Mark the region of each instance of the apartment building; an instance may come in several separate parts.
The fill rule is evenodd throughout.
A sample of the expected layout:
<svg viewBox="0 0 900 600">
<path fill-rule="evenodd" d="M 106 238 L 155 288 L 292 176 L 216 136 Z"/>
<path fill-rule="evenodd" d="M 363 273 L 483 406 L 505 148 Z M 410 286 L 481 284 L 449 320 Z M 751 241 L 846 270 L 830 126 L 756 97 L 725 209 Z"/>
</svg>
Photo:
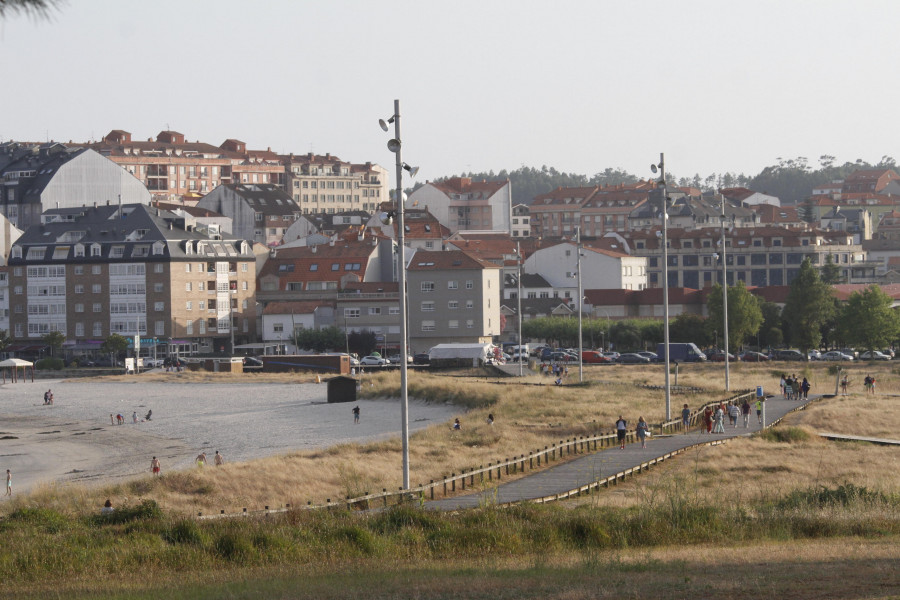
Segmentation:
<svg viewBox="0 0 900 600">
<path fill-rule="evenodd" d="M 848 282 L 861 283 L 875 276 L 876 264 L 867 262 L 865 252 L 846 232 L 829 232 L 817 229 L 804 229 L 761 226 L 736 228 L 726 235 L 726 266 L 729 286 L 740 280 L 747 285 L 757 287 L 789 285 L 797 275 L 803 259 L 809 257 L 813 265 L 819 267 L 825 264 L 827 255 L 831 255 Z M 668 228 L 668 287 L 702 289 L 721 281 L 720 247 L 721 227 L 692 229 Z M 633 254 L 647 258 L 648 286 L 655 288 L 663 286 L 662 242 L 659 227 L 622 233 Z"/>
<path fill-rule="evenodd" d="M 0 145 L 0 210 L 12 225 L 22 230 L 40 223 L 42 213 L 48 209 L 90 206 L 97 204 L 150 203 L 150 194 L 142 183 L 121 170 L 115 163 L 87 148 L 70 148 L 58 143 L 36 144 L 9 142 Z"/>
<path fill-rule="evenodd" d="M 288 180 L 288 190 L 303 214 L 332 214 L 350 211 L 359 211 L 374 212 L 381 202 L 388 200 L 389 181 L 387 172 L 383 167 L 369 162 L 362 164 L 355 164 L 344 161 L 330 154 L 320 155 L 310 153 L 305 155 L 290 155 L 283 158 Z"/>
<path fill-rule="evenodd" d="M 300 208 L 290 195 L 274 184 L 237 184 L 221 184 L 197 202 L 196 207 L 216 212 L 230 218 L 232 222 L 232 234 L 236 237 L 249 240 L 269 246 L 277 245 L 281 243 L 287 230 L 300 216 Z"/>
<path fill-rule="evenodd" d="M 400 312 L 398 282 L 357 282 L 349 284 L 338 293 L 335 323 L 348 334 L 366 332 L 374 334 L 378 347 L 385 350 L 396 351 L 400 349 Z"/>
<path fill-rule="evenodd" d="M 230 348 L 232 335 L 236 344 L 256 340 L 255 259 L 249 241 L 232 238 L 211 237 L 202 229 L 185 226 L 184 219 L 144 204 L 69 209 L 71 214 L 27 229 L 13 245 L 9 261 L 10 325 L 13 339 L 33 342 L 52 330 L 66 334 L 66 349 L 79 353 L 97 349 L 109 334 L 154 338 L 158 353 L 223 352 Z"/>
<path fill-rule="evenodd" d="M 600 186 L 576 187 L 560 187 L 548 193 L 536 196 L 530 206 L 532 235 L 544 237 L 557 237 L 573 235 L 579 226 L 583 236 L 600 236 L 609 231 L 622 231 L 628 229 L 628 217 L 637 208 L 646 204 L 651 191 L 656 188 L 656 181 L 643 181 L 633 184 L 623 184 Z"/>
<path fill-rule="evenodd" d="M 409 263 L 407 276 L 409 337 L 412 353 L 426 352 L 437 343 L 463 343 L 490 342 L 502 332 L 500 305 L 502 292 L 501 267 L 458 250 L 435 252 L 418 251 Z"/>
<path fill-rule="evenodd" d="M 453 233 L 462 230 L 499 231 L 512 235 L 512 195 L 510 181 L 475 181 L 467 177 L 453 177 L 441 182 L 429 182 L 411 193 L 409 197 L 410 205 L 425 208 Z"/>
</svg>

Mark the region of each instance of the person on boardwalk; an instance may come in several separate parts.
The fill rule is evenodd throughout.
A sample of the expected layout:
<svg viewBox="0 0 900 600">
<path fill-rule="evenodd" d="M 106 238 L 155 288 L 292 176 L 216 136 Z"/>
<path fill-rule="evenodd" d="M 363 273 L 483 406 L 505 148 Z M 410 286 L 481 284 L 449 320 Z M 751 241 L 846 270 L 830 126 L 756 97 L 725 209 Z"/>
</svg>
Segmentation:
<svg viewBox="0 0 900 600">
<path fill-rule="evenodd" d="M 6 496 L 11 496 L 12 494 L 12 486 L 11 473 L 10 469 L 6 469 Z"/>
<path fill-rule="evenodd" d="M 686 432 L 688 429 L 690 421 L 690 410 L 688 404 L 684 404 L 682 411 L 682 420 L 683 430 Z"/>
<path fill-rule="evenodd" d="M 222 466 L 224 463 L 224 457 L 220 454 L 218 450 L 215 453 L 214 458 L 214 462 L 215 466 Z"/>
<path fill-rule="evenodd" d="M 786 389 L 786 378 L 785 374 L 782 374 L 780 380 L 780 388 L 783 398 L 787 398 Z"/>
<path fill-rule="evenodd" d="M 705 433 L 710 434 L 712 430 L 713 420 L 713 412 L 711 407 L 707 406 L 704 410 L 703 417 L 703 423 L 705 426 Z M 701 428 L 701 433 L 703 432 L 703 428 Z"/>
<path fill-rule="evenodd" d="M 627 421 L 620 415 L 615 425 L 616 426 L 617 438 L 620 444 L 620 449 L 624 450 L 625 446 L 625 441 L 627 430 Z"/>
<path fill-rule="evenodd" d="M 161 467 L 160 462 L 156 456 L 153 456 L 151 463 L 151 471 L 155 477 L 160 475 Z"/>
<path fill-rule="evenodd" d="M 725 412 L 721 405 L 716 410 L 713 417 L 714 423 L 713 433 L 720 433 L 724 434 L 724 426 Z"/>
<path fill-rule="evenodd" d="M 352 410 L 352 413 L 354 417 L 354 423 L 357 424 L 359 423 L 360 415 L 360 408 L 357 404 Z"/>
<path fill-rule="evenodd" d="M 804 377 L 801 384 L 800 383 L 800 388 L 801 396 L 803 400 L 808 400 L 808 393 L 811 387 L 810 383 L 806 377 Z"/>
<path fill-rule="evenodd" d="M 728 416 L 733 428 L 737 428 L 739 418 L 741 413 L 740 409 L 736 403 L 731 403 L 728 407 Z"/>
<path fill-rule="evenodd" d="M 636 431 L 638 438 L 642 444 L 641 448 L 646 448 L 646 437 L 649 431 L 649 426 L 645 421 L 642 416 L 640 416 L 636 427 Z"/>
<path fill-rule="evenodd" d="M 201 468 L 205 466 L 207 463 L 205 452 L 201 452 L 197 457 L 196 460 L 197 466 Z"/>
<path fill-rule="evenodd" d="M 744 428 L 749 428 L 749 420 L 751 409 L 751 407 L 748 399 L 745 398 L 743 403 L 741 407 L 741 411 L 743 416 L 743 422 Z"/>
<path fill-rule="evenodd" d="M 759 424 L 761 425 L 762 423 L 762 401 L 759 397 L 756 402 L 756 406 L 755 406 Z"/>
</svg>

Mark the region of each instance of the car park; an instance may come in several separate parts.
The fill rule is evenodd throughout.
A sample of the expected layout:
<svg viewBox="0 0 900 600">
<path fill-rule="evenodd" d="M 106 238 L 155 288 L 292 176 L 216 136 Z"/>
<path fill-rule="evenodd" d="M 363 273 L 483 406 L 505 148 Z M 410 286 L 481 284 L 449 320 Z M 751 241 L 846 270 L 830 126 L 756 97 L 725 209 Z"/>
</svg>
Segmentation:
<svg viewBox="0 0 900 600">
<path fill-rule="evenodd" d="M 823 354 L 821 360 L 826 361 L 852 361 L 855 359 L 849 355 L 839 351 L 830 351 Z"/>
<path fill-rule="evenodd" d="M 375 355 L 364 356 L 360 361 L 360 366 L 382 366 L 390 364 L 389 360 L 383 357 Z"/>
<path fill-rule="evenodd" d="M 747 351 L 738 357 L 741 361 L 750 362 L 766 362 L 770 360 L 768 356 L 762 353 L 754 351 Z"/>
<path fill-rule="evenodd" d="M 651 362 L 649 358 L 636 353 L 623 353 L 618 356 L 616 362 L 620 364 L 648 364 Z"/>
<path fill-rule="evenodd" d="M 877 360 L 886 361 L 891 360 L 891 357 L 879 351 L 873 351 L 871 352 L 865 352 L 859 355 L 859 359 L 869 361 L 879 361 Z"/>
</svg>

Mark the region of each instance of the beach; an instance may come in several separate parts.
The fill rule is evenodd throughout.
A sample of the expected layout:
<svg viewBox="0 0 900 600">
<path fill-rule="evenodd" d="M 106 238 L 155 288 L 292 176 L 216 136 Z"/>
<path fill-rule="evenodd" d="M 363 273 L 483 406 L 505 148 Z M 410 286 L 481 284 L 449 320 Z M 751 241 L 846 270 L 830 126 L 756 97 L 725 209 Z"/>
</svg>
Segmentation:
<svg viewBox="0 0 900 600">
<path fill-rule="evenodd" d="M 210 462 L 217 449 L 230 463 L 347 443 L 365 442 L 401 434 L 400 399 L 362 400 L 350 403 L 326 403 L 326 384 L 266 383 L 213 383 L 147 382 L 138 377 L 129 382 L 104 382 L 88 378 L 72 380 L 43 380 L 0 384 L 0 470 L 12 469 L 14 493 L 22 493 L 46 483 L 110 483 L 150 472 L 150 459 L 157 455 L 164 471 L 190 468 L 199 452 L 205 451 Z M 458 407 L 445 404 L 431 404 L 410 399 L 409 422 L 410 432 L 450 420 L 461 413 Z M 43 405 L 43 393 L 52 389 L 54 405 Z M 360 424 L 354 424 L 352 408 L 359 404 L 361 412 Z M 124 425 L 111 424 L 117 414 L 124 415 Z M 142 419 L 152 409 L 151 421 Z"/>
</svg>

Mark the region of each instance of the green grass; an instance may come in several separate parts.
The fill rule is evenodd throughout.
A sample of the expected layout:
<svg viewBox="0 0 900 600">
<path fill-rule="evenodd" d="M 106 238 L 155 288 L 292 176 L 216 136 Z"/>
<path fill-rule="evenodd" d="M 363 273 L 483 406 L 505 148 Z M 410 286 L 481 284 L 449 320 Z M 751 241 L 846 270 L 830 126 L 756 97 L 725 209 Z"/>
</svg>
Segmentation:
<svg viewBox="0 0 900 600">
<path fill-rule="evenodd" d="M 619 551 L 670 545 L 699 545 L 767 540 L 790 540 L 848 536 L 897 536 L 900 532 L 900 499 L 872 493 L 848 484 L 834 489 L 819 488 L 795 492 L 779 500 L 751 506 L 725 503 L 713 505 L 700 503 L 685 490 L 669 490 L 664 500 L 647 502 L 637 507 L 599 509 L 587 503 L 576 507 L 524 504 L 506 510 L 488 506 L 458 514 L 439 513 L 405 505 L 382 512 L 361 514 L 342 511 L 295 511 L 262 519 L 193 520 L 164 514 L 151 502 L 117 510 L 113 517 L 70 516 L 45 508 L 21 508 L 0 523 L 3 551 L 0 555 L 0 581 L 9 582 L 6 590 L 19 593 L 34 592 L 50 584 L 66 590 L 91 589 L 94 593 L 120 591 L 117 582 L 133 580 L 134 573 L 144 574 L 138 593 L 153 581 L 176 583 L 182 579 L 203 583 L 211 572 L 225 570 L 224 579 L 236 583 L 255 569 L 291 569 L 300 564 L 314 571 L 333 572 L 358 562 L 416 568 L 420 561 L 466 561 L 477 564 L 503 557 L 527 557 Z"/>
</svg>

